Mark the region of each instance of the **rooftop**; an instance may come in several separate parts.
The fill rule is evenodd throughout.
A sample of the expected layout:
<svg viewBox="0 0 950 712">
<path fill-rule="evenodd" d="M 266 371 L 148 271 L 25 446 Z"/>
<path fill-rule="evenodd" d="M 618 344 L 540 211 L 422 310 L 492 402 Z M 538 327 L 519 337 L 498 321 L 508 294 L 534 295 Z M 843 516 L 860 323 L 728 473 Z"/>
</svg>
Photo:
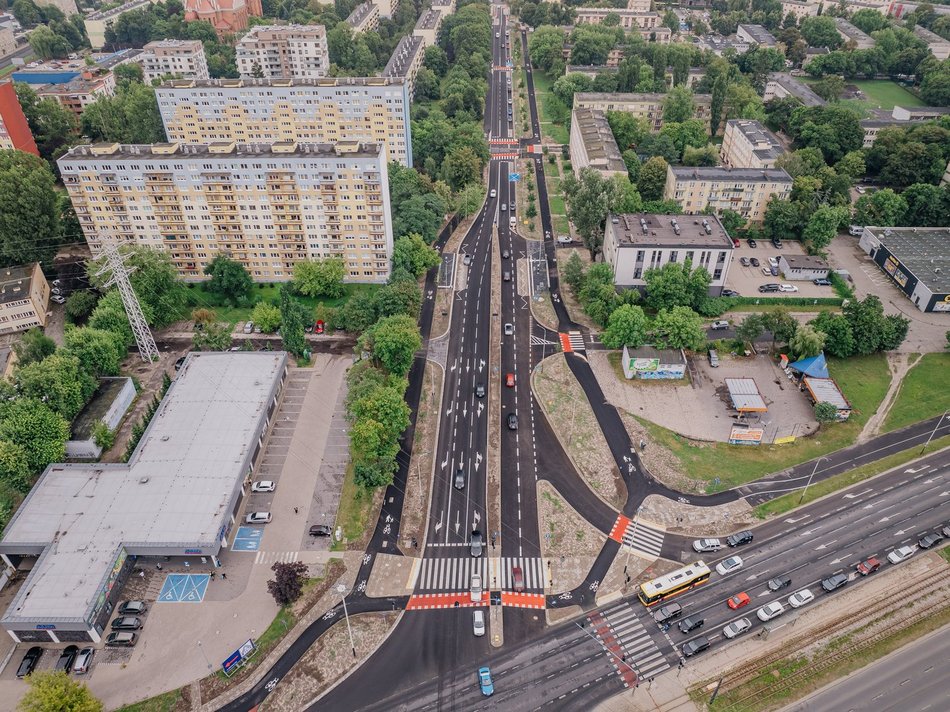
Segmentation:
<svg viewBox="0 0 950 712">
<path fill-rule="evenodd" d="M 776 39 L 764 26 L 757 24 L 739 24 L 738 28 L 742 30 L 751 37 L 756 42 L 760 45 L 770 46 L 774 46 L 778 43 Z"/>
<path fill-rule="evenodd" d="M 757 387 L 753 378 L 726 378 L 725 383 L 734 407 L 737 411 L 746 412 L 767 412 L 767 406 Z"/>
<path fill-rule="evenodd" d="M 298 87 L 323 87 L 372 86 L 395 86 L 404 84 L 406 80 L 402 77 L 326 77 L 322 78 L 244 78 L 199 80 L 195 79 L 185 79 L 165 81 L 159 87 L 163 89 L 182 89 L 201 88 L 234 89 L 281 87 L 293 88 Z"/>
<path fill-rule="evenodd" d="M 781 143 L 773 133 L 757 120 L 734 119 L 727 122 L 727 126 L 733 126 L 753 147 L 753 153 L 762 160 L 775 159 L 786 152 Z"/>
<path fill-rule="evenodd" d="M 72 621 L 88 623 L 100 602 L 98 594 L 113 573 L 113 565 L 125 555 L 144 555 L 188 548 L 214 555 L 219 550 L 243 481 L 266 423 L 269 405 L 276 396 L 287 360 L 286 352 L 206 353 L 189 354 L 128 464 L 50 464 L 7 527 L 0 553 L 39 554 L 39 558 L 4 615 L 3 623 Z"/>
<path fill-rule="evenodd" d="M 950 107 L 914 107 L 906 108 L 896 105 L 892 110 L 892 116 L 900 112 L 905 112 L 912 117 L 928 118 L 941 116 L 950 114 Z"/>
<path fill-rule="evenodd" d="M 749 42 L 735 36 L 729 37 L 725 37 L 720 35 L 710 34 L 700 37 L 698 43 L 700 46 L 715 52 L 721 52 L 730 48 L 734 49 L 739 53 L 746 52 L 749 48 Z"/>
<path fill-rule="evenodd" d="M 147 50 L 162 49 L 188 49 L 194 51 L 200 50 L 203 46 L 201 40 L 163 39 L 147 43 L 143 49 Z"/>
<path fill-rule="evenodd" d="M 252 44 L 262 39 L 267 39 L 263 35 L 273 36 L 285 36 L 289 38 L 304 38 L 325 37 L 326 31 L 324 25 L 312 25 L 290 24 L 284 25 L 279 24 L 275 25 L 258 25 L 251 28 L 236 44 L 238 48 L 246 44 Z"/>
<path fill-rule="evenodd" d="M 716 247 L 733 250 L 733 242 L 717 217 L 713 215 L 703 216 L 665 215 L 636 213 L 632 214 L 609 215 L 609 220 L 619 248 L 633 248 L 647 246 L 686 247 Z"/>
<path fill-rule="evenodd" d="M 781 72 L 773 72 L 768 75 L 768 82 L 774 82 L 782 87 L 791 95 L 799 99 L 806 107 L 824 106 L 827 102 L 819 96 L 808 86 L 790 74 Z"/>
<path fill-rule="evenodd" d="M 578 106 L 580 102 L 601 102 L 610 101 L 620 103 L 628 102 L 663 103 L 668 94 L 663 93 L 631 93 L 609 92 L 579 92 L 574 95 L 574 107 Z M 693 100 L 698 104 L 711 103 L 711 94 L 693 94 Z"/>
<path fill-rule="evenodd" d="M 874 43 L 874 40 L 868 35 L 844 18 L 836 17 L 835 22 L 837 28 L 840 34 L 844 35 L 849 39 L 858 42 L 869 42 Z"/>
<path fill-rule="evenodd" d="M 22 300 L 29 297 L 35 264 L 17 266 L 0 269 L 0 304 L 4 304 Z"/>
<path fill-rule="evenodd" d="M 839 410 L 850 410 L 851 406 L 842 392 L 833 379 L 827 378 L 817 378 L 809 376 L 804 376 L 803 381 L 815 402 L 827 402 L 832 404 Z"/>
<path fill-rule="evenodd" d="M 924 41 L 928 44 L 947 44 L 949 41 L 941 36 L 919 25 L 915 25 L 913 32 L 916 36 Z"/>
<path fill-rule="evenodd" d="M 357 5 L 351 13 L 346 19 L 346 23 L 351 26 L 355 26 L 361 23 L 365 18 L 371 14 L 376 6 L 372 1 L 368 0 L 358 5 Z"/>
<path fill-rule="evenodd" d="M 595 65 L 566 65 L 565 74 L 576 73 L 617 73 L 619 70 L 619 66 Z"/>
<path fill-rule="evenodd" d="M 887 228 L 875 227 L 866 227 L 919 281 L 924 283 L 933 293 L 950 293 L 950 227 L 891 227 Z"/>
<path fill-rule="evenodd" d="M 442 11 L 437 9 L 430 8 L 419 17 L 415 25 L 415 29 L 420 30 L 428 30 L 435 29 L 441 20 Z"/>
<path fill-rule="evenodd" d="M 107 10 L 92 13 L 86 16 L 85 20 L 106 20 L 117 16 L 129 11 L 146 5 L 151 4 L 152 0 L 132 0 L 118 7 Z"/>
<path fill-rule="evenodd" d="M 681 349 L 658 349 L 653 346 L 648 345 L 644 345 L 637 348 L 632 348 L 625 346 L 629 357 L 640 359 L 657 359 L 660 364 L 681 364 L 686 363 L 685 355 Z"/>
<path fill-rule="evenodd" d="M 396 76 L 403 77 L 407 76 L 413 63 L 414 58 L 421 52 L 424 44 L 424 38 L 413 35 L 407 35 L 402 38 L 395 49 L 383 72 L 383 77 L 389 77 Z"/>
<path fill-rule="evenodd" d="M 152 144 L 127 144 L 109 143 L 87 144 L 74 147 L 58 159 L 58 163 L 85 162 L 102 159 L 139 161 L 151 158 L 174 155 L 176 160 L 198 159 L 205 160 L 209 158 L 228 156 L 302 156 L 331 157 L 335 156 L 376 157 L 383 148 L 378 144 L 364 144 L 357 141 L 341 141 L 334 144 L 302 143 L 288 140 L 271 143 L 259 143 L 247 144 L 224 141 L 205 144 L 166 143 Z"/>
<path fill-rule="evenodd" d="M 784 169 L 764 169 L 742 168 L 708 167 L 670 166 L 669 168 L 679 180 L 697 180 L 757 182 L 783 182 L 792 183 L 792 179 Z"/>
<path fill-rule="evenodd" d="M 828 262 L 817 256 L 794 254 L 784 254 L 780 256 L 793 269 L 830 269 Z"/>
<path fill-rule="evenodd" d="M 576 122 L 577 129 L 580 133 L 588 159 L 592 163 L 602 163 L 599 167 L 606 170 L 626 173 L 627 169 L 605 115 L 603 111 L 594 109 L 580 108 L 573 111 L 572 122 Z"/>
</svg>

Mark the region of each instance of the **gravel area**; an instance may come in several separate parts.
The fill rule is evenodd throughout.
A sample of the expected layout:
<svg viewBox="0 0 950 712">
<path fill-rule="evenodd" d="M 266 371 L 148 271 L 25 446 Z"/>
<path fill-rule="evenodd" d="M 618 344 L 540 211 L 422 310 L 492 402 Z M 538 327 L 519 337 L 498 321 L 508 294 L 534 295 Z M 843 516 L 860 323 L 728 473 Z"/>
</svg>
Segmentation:
<svg viewBox="0 0 950 712">
<path fill-rule="evenodd" d="M 614 509 L 621 509 L 626 499 L 625 485 L 612 458 L 606 441 L 584 392 L 569 369 L 563 356 L 558 354 L 543 360 L 531 378 L 533 390 L 547 418 L 578 472 L 590 488 Z"/>
<path fill-rule="evenodd" d="M 687 504 L 656 495 L 650 495 L 644 501 L 641 515 L 644 521 L 661 525 L 667 532 L 700 538 L 705 537 L 722 537 L 761 522 L 753 515 L 753 509 L 744 499 L 726 504 L 712 507 L 700 507 Z"/>
</svg>

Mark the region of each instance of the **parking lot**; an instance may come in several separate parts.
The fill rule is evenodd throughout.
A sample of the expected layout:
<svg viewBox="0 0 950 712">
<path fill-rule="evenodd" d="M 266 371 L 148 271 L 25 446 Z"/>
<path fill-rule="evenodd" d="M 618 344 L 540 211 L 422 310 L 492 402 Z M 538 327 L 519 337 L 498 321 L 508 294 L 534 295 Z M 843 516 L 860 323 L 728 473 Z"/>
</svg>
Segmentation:
<svg viewBox="0 0 950 712">
<path fill-rule="evenodd" d="M 766 297 L 780 297 L 784 295 L 798 297 L 832 297 L 836 296 L 831 286 L 818 286 L 809 281 L 802 280 L 790 281 L 780 274 L 778 276 L 766 275 L 763 270 L 768 271 L 770 257 L 778 259 L 780 255 L 803 255 L 805 252 L 800 242 L 784 241 L 781 249 L 775 248 L 770 241 L 765 240 L 757 241 L 757 248 L 751 248 L 746 240 L 742 240 L 739 247 L 734 250 L 727 281 L 726 288 L 735 290 L 742 296 L 755 296 L 759 294 L 758 286 L 769 283 L 791 284 L 799 289 L 794 293 L 772 293 L 762 294 Z M 743 266 L 741 262 L 742 258 L 759 260 L 759 266 Z"/>
</svg>

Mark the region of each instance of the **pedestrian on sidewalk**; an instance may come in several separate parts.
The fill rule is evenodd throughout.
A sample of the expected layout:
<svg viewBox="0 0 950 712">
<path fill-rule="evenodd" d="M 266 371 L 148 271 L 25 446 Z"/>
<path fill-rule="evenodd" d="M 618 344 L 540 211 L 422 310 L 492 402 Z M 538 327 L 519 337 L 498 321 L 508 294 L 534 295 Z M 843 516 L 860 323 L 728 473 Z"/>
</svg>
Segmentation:
<svg viewBox="0 0 950 712">
<path fill-rule="evenodd" d="M 222 579 L 227 579 L 226 573 L 222 572 L 221 575 Z"/>
<path fill-rule="evenodd" d="M 294 509 L 294 513 L 297 514 L 299 513 L 299 511 L 298 507 L 295 506 Z"/>
<path fill-rule="evenodd" d="M 216 579 L 215 578 L 216 573 L 213 570 L 210 574 L 210 579 L 212 580 Z"/>
</svg>

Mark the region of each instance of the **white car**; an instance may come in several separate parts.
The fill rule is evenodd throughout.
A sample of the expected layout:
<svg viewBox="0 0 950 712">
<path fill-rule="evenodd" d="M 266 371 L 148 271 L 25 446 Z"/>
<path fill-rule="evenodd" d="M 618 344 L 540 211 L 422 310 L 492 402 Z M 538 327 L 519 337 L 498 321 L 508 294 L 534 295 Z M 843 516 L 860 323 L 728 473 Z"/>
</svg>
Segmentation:
<svg viewBox="0 0 950 712">
<path fill-rule="evenodd" d="M 711 323 L 710 329 L 715 330 L 723 330 L 729 328 L 729 322 L 725 320 L 718 320 Z"/>
<path fill-rule="evenodd" d="M 504 326 L 504 334 L 507 336 L 513 335 L 514 331 L 514 329 L 513 324 L 509 323 L 505 323 Z"/>
<path fill-rule="evenodd" d="M 894 550 L 887 555 L 888 561 L 894 564 L 899 563 L 911 557 L 916 551 L 916 547 L 907 545 Z"/>
<path fill-rule="evenodd" d="M 490 194 L 490 198 L 495 198 L 496 196 L 496 191 L 495 189 L 491 189 Z"/>
<path fill-rule="evenodd" d="M 731 639 L 749 630 L 752 624 L 747 618 L 741 618 L 730 623 L 723 628 L 723 635 L 727 638 Z"/>
<path fill-rule="evenodd" d="M 719 574 L 723 576 L 741 569 L 743 565 L 742 559 L 738 556 L 732 556 L 717 564 L 716 569 Z"/>
<path fill-rule="evenodd" d="M 246 515 L 245 520 L 247 524 L 267 523 L 271 521 L 272 517 L 271 513 L 267 512 L 253 512 Z"/>
<path fill-rule="evenodd" d="M 274 481 L 268 481 L 263 481 L 254 482 L 251 488 L 251 491 L 256 493 L 263 492 L 273 492 L 276 486 Z"/>
<path fill-rule="evenodd" d="M 470 597 L 472 602 L 480 602 L 482 599 L 482 587 L 481 576 L 478 574 L 473 574 L 471 580 L 471 586 Z"/>
<path fill-rule="evenodd" d="M 52 295 L 51 298 L 52 301 L 58 304 L 65 304 L 67 300 L 66 299 L 66 298 L 60 295 Z"/>
<path fill-rule="evenodd" d="M 722 548 L 722 543 L 720 539 L 709 538 L 696 540 L 692 544 L 693 549 L 698 553 L 709 552 L 715 552 Z"/>
<path fill-rule="evenodd" d="M 779 292 L 784 292 L 791 293 L 799 291 L 797 286 L 789 284 L 779 284 Z"/>
<path fill-rule="evenodd" d="M 567 235 L 559 235 L 557 238 L 557 242 L 561 244 L 571 244 L 573 241 L 571 237 Z"/>
<path fill-rule="evenodd" d="M 484 611 L 480 610 L 473 611 L 473 632 L 476 637 L 481 637 L 485 635 L 486 628 L 485 627 L 485 622 Z"/>
<path fill-rule="evenodd" d="M 773 619 L 783 614 L 785 610 L 781 603 L 777 601 L 773 601 L 758 609 L 757 616 L 761 621 L 765 622 Z"/>
<path fill-rule="evenodd" d="M 807 604 L 814 600 L 814 594 L 807 588 L 790 595 L 787 601 L 792 608 L 798 608 Z"/>
<path fill-rule="evenodd" d="M 778 268 L 779 267 L 779 263 L 778 258 L 774 257 L 769 257 L 768 260 L 769 266 L 772 267 Z"/>
</svg>

